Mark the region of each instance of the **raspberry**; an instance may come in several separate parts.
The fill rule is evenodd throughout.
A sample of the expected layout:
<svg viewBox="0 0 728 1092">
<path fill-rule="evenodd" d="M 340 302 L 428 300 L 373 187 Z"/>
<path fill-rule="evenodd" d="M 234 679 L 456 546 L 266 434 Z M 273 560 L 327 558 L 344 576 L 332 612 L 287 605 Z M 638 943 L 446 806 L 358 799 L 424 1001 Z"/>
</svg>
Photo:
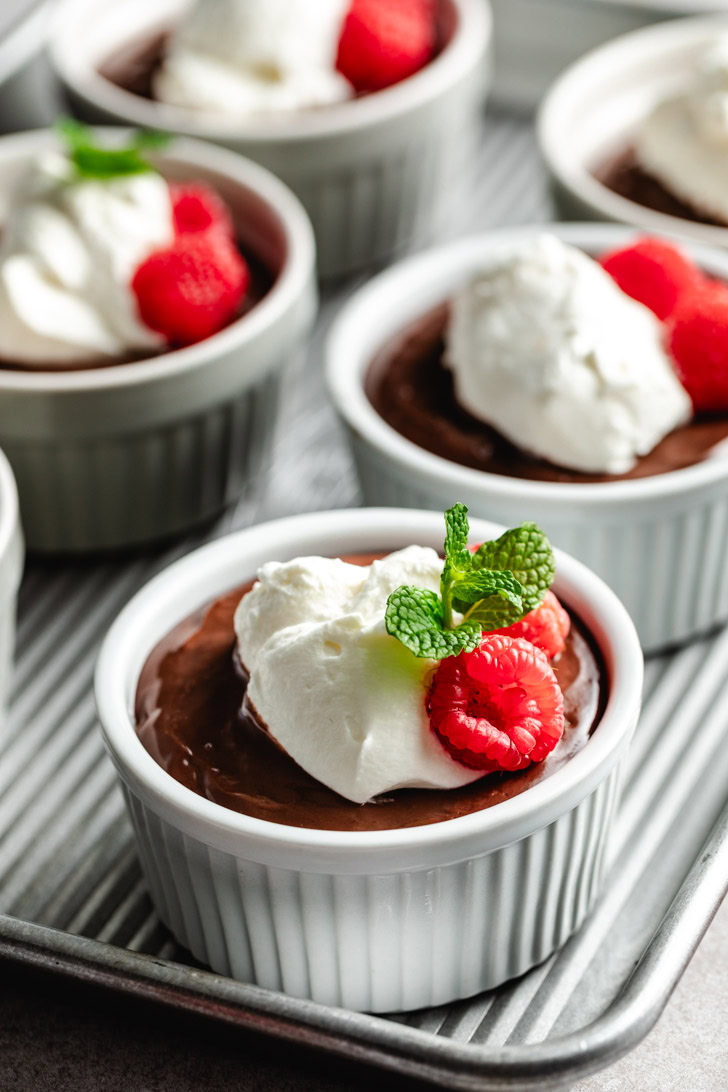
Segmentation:
<svg viewBox="0 0 728 1092">
<path fill-rule="evenodd" d="M 383 89 L 415 73 L 432 58 L 435 48 L 435 18 L 431 0 L 352 0 L 339 40 L 336 67 L 350 82 L 358 92 L 369 92 Z"/>
<path fill-rule="evenodd" d="M 603 255 L 599 262 L 624 292 L 645 305 L 662 321 L 670 316 L 681 298 L 700 284 L 703 276 L 696 266 L 674 245 L 655 238 L 645 237 L 628 246 Z"/>
<path fill-rule="evenodd" d="M 728 412 L 728 286 L 706 280 L 702 286 L 684 299 L 677 308 L 667 329 L 667 345 L 674 359 L 678 376 L 691 398 L 696 412 Z"/>
<path fill-rule="evenodd" d="M 183 234 L 219 230 L 230 239 L 234 239 L 234 228 L 231 215 L 227 207 L 218 195 L 209 187 L 201 183 L 170 183 L 169 188 L 172 206 L 174 225 L 177 234 Z"/>
<path fill-rule="evenodd" d="M 141 318 L 151 328 L 163 334 L 171 344 L 184 345 L 196 342 L 216 332 L 232 319 L 248 287 L 249 272 L 246 264 L 233 245 L 219 234 L 207 232 L 179 236 L 169 248 L 152 253 L 136 270 L 131 286 L 136 297 Z"/>
<path fill-rule="evenodd" d="M 545 595 L 542 603 L 519 621 L 505 628 L 492 632 L 525 639 L 546 653 L 549 660 L 563 651 L 570 628 L 570 616 L 550 589 Z"/>
<path fill-rule="evenodd" d="M 563 696 L 546 655 L 523 638 L 486 634 L 475 651 L 442 660 L 430 688 L 427 706 L 432 729 L 455 760 L 468 767 L 486 772 L 518 770 L 544 759 L 561 737 L 564 725 Z"/>
</svg>

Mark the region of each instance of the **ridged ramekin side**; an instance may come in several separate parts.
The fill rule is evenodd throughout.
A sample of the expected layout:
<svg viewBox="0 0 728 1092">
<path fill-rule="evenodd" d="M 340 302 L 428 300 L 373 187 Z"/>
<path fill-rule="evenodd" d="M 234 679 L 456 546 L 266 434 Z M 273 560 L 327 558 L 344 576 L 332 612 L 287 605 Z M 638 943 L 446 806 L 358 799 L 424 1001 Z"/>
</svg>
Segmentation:
<svg viewBox="0 0 728 1092">
<path fill-rule="evenodd" d="M 137 431 L 126 430 L 98 437 L 31 439 L 3 438 L 3 445 L 18 482 L 24 527 L 29 545 L 38 551 L 83 551 L 130 546 L 172 535 L 212 517 L 247 488 L 252 488 L 266 458 L 275 421 L 280 377 L 279 368 L 228 401 L 175 421 Z"/>
<path fill-rule="evenodd" d="M 401 871 L 385 875 L 355 875 L 306 872 L 275 868 L 213 849 L 171 827 L 126 788 L 125 795 L 137 838 L 143 869 L 158 912 L 180 943 L 215 971 L 296 996 L 357 1010 L 387 1012 L 440 1004 L 488 989 L 525 972 L 557 950 L 582 923 L 600 888 L 605 850 L 618 793 L 620 765 L 574 808 L 526 838 L 488 854 L 451 865 L 419 870 L 406 861 Z"/>
</svg>

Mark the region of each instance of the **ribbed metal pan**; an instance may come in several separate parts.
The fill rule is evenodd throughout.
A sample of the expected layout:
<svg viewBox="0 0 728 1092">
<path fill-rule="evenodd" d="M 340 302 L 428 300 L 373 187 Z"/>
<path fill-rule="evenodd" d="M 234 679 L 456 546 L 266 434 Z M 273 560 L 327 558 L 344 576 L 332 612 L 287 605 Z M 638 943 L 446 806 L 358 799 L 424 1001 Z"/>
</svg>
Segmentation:
<svg viewBox="0 0 728 1092">
<path fill-rule="evenodd" d="M 728 749 L 723 745 L 728 724 L 728 631 L 648 663 L 644 712 L 633 746 L 604 894 L 583 929 L 559 953 L 520 980 L 469 1001 L 387 1019 L 329 1009 L 222 978 L 194 965 L 158 922 L 144 888 L 120 794 L 96 726 L 91 690 L 94 653 L 112 618 L 133 592 L 162 566 L 202 541 L 200 535 L 159 554 L 91 564 L 30 563 L 21 593 L 15 694 L 9 723 L 0 742 L 0 953 L 275 1035 L 313 1045 L 457 1089 L 539 1089 L 564 1087 L 614 1060 L 635 1045 L 656 1020 L 728 887 Z M 288 379 L 273 461 L 257 493 L 225 516 L 205 537 L 293 511 L 358 504 L 359 498 L 351 463 L 323 389 L 320 340 L 349 285 L 329 294 L 309 356 Z M 444 238 L 498 224 L 544 220 L 548 213 L 545 182 L 528 126 L 502 118 L 488 121 L 478 153 L 451 200 L 452 219 L 440 229 Z"/>
</svg>

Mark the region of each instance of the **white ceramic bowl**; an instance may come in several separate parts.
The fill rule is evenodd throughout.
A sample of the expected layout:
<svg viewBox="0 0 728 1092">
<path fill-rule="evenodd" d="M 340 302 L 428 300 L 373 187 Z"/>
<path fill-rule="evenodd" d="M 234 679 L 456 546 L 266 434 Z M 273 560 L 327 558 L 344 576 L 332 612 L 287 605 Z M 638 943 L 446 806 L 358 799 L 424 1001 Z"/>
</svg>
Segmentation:
<svg viewBox="0 0 728 1092">
<path fill-rule="evenodd" d="M 395 549 L 414 542 L 442 548 L 442 513 L 377 509 L 310 514 L 269 523 L 229 536 L 193 553 L 150 582 L 124 609 L 104 641 L 96 671 L 96 697 L 104 738 L 122 782 L 147 882 L 159 915 L 183 945 L 218 972 L 298 996 L 359 1010 L 390 1011 L 438 1004 L 490 988 L 543 960 L 579 926 L 598 892 L 623 758 L 637 718 L 641 697 L 642 659 L 634 628 L 620 603 L 602 582 L 573 559 L 558 554 L 556 592 L 583 617 L 603 653 L 610 689 L 604 716 L 585 747 L 563 767 L 522 794 L 484 811 L 433 825 L 374 832 L 327 831 L 286 826 L 242 815 L 210 802 L 175 781 L 146 753 L 133 724 L 134 695 L 142 666 L 155 644 L 189 613 L 252 576 L 264 561 L 306 555 Z M 498 534 L 498 528 L 473 520 L 473 542 Z"/>
<path fill-rule="evenodd" d="M 375 410 L 364 393 L 363 380 L 370 361 L 382 345 L 407 324 L 446 299 L 478 267 L 484 255 L 496 247 L 546 229 L 590 253 L 598 254 L 627 241 L 635 233 L 615 226 L 574 224 L 508 229 L 466 239 L 409 260 L 376 277 L 348 301 L 331 329 L 327 349 L 328 387 L 349 433 L 366 503 L 445 508 L 456 499 L 467 504 L 475 515 L 512 525 L 531 519 L 543 526 L 553 542 L 583 561 L 611 585 L 632 615 L 645 651 L 671 646 L 728 619 L 728 458 L 710 458 L 687 469 L 633 481 L 591 484 L 537 482 L 488 473 L 457 464 L 422 449 L 399 434 Z M 728 258 L 721 253 L 690 245 L 688 249 L 706 270 L 728 279 Z"/>
<path fill-rule="evenodd" d="M 162 538 L 210 518 L 255 481 L 264 462 L 274 423 L 280 372 L 305 338 L 315 315 L 315 250 L 310 224 L 298 201 L 282 183 L 258 166 L 213 145 L 179 139 L 158 156 L 161 169 L 171 178 L 197 178 L 211 183 L 227 201 L 235 218 L 241 242 L 275 274 L 274 285 L 250 313 L 200 343 L 138 362 L 67 372 L 0 369 L 0 440 L 17 478 L 27 545 L 41 551 L 80 551 L 124 547 Z M 0 139 L 0 223 L 7 213 L 7 197 L 33 155 L 56 139 L 52 133 L 40 131 Z"/>
<path fill-rule="evenodd" d="M 629 146 L 632 133 L 654 104 L 684 85 L 701 53 L 721 35 L 728 35 L 728 16 L 711 16 L 677 20 L 628 34 L 588 54 L 570 68 L 558 79 L 543 102 L 538 121 L 538 140 L 551 176 L 556 204 L 565 218 L 610 220 L 630 224 L 652 234 L 676 234 L 706 244 L 728 247 L 728 228 L 698 223 L 652 210 L 613 192 L 593 175 L 594 170 Z"/>
<path fill-rule="evenodd" d="M 4 455 L 0 450 L 0 724 L 4 721 L 10 687 L 15 639 L 17 594 L 23 567 L 23 539 L 19 516 L 18 494 L 11 468 Z"/>
<path fill-rule="evenodd" d="M 51 39 L 51 61 L 75 112 L 87 119 L 153 127 L 209 139 L 243 153 L 273 171 L 295 191 L 311 216 L 316 236 L 320 272 L 325 275 L 339 274 L 384 258 L 430 230 L 438 214 L 438 198 L 446 196 L 451 171 L 459 169 L 463 148 L 478 135 L 478 115 L 487 87 L 490 16 L 487 0 L 438 0 L 453 26 L 450 40 L 435 60 L 410 78 L 386 90 L 331 107 L 245 121 L 168 106 L 126 92 L 99 74 L 97 67 L 121 45 L 150 37 L 173 25 L 188 0 L 116 0 L 112 6 L 92 0 L 60 0 Z"/>
</svg>

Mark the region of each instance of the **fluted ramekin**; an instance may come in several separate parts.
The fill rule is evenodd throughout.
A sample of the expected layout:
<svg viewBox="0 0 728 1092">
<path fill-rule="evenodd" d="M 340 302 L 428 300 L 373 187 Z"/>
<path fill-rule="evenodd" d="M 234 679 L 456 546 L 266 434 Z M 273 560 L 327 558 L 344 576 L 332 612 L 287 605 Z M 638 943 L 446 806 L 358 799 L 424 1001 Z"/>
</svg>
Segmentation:
<svg viewBox="0 0 728 1092">
<path fill-rule="evenodd" d="M 270 173 L 230 152 L 205 143 L 179 139 L 158 155 L 160 169 L 171 178 L 201 179 L 214 186 L 231 207 L 242 247 L 258 257 L 274 276 L 272 287 L 251 311 L 216 334 L 196 344 L 141 361 L 69 372 L 0 369 L 0 442 L 14 470 L 19 490 L 23 523 L 29 547 L 42 551 L 83 551 L 133 546 L 174 534 L 210 518 L 254 483 L 264 464 L 274 423 L 281 371 L 305 338 L 315 315 L 315 248 L 310 224 L 296 197 Z M 3 201 L 33 156 L 57 138 L 42 131 L 0 138 L 0 221 L 4 214 Z"/>
<path fill-rule="evenodd" d="M 121 46 L 150 37 L 175 24 L 185 0 L 164 0 L 153 5 L 143 0 L 116 0 L 113 5 L 99 5 L 97 0 L 64 0 L 58 5 L 50 50 L 52 62 L 74 111 L 86 119 L 152 127 L 208 139 L 236 150 L 272 170 L 294 190 L 308 211 L 314 225 L 320 273 L 334 276 L 386 258 L 414 239 L 430 233 L 448 189 L 451 172 L 459 170 L 464 152 L 477 136 L 478 115 L 487 87 L 491 21 L 487 0 L 438 0 L 451 33 L 439 55 L 419 72 L 391 88 L 329 107 L 244 120 L 166 105 L 126 92 L 98 73 L 98 66 Z"/>
<path fill-rule="evenodd" d="M 649 209 L 612 191 L 595 177 L 594 171 L 628 148 L 634 130 L 655 103 L 689 81 L 701 54 L 719 37 L 728 34 L 728 15 L 676 19 L 665 24 L 631 32 L 587 54 L 559 77 L 545 98 L 538 117 L 538 142 L 550 173 L 557 207 L 565 218 L 607 220 L 626 223 L 653 234 L 677 234 L 704 244 L 728 247 L 728 228 L 695 222 Z"/>
<path fill-rule="evenodd" d="M 318 553 L 329 555 L 398 548 L 413 542 L 442 548 L 442 513 L 376 509 L 311 514 L 272 522 L 230 536 L 194 552 L 151 581 L 123 610 L 104 641 L 96 671 L 96 698 L 105 741 L 122 782 L 147 883 L 160 916 L 181 943 L 218 972 L 297 996 L 358 1010 L 391 1011 L 437 1004 L 491 988 L 542 961 L 579 927 L 598 892 L 624 755 L 638 716 L 643 662 L 634 628 L 619 601 L 601 581 L 573 559 L 558 553 L 556 591 L 582 617 L 602 652 L 609 679 L 605 714 L 584 748 L 557 771 L 522 794 L 484 811 L 432 825 L 375 832 L 315 830 L 277 824 L 235 813 L 192 792 L 169 776 L 144 749 L 133 726 L 134 695 L 141 669 L 153 646 L 189 613 L 252 576 L 262 562 Z M 492 525 L 473 520 L 473 542 L 499 533 Z"/>
<path fill-rule="evenodd" d="M 0 725 L 4 721 L 10 688 L 15 640 L 17 594 L 22 573 L 24 550 L 19 514 L 18 496 L 15 481 L 9 463 L 0 450 Z"/>
<path fill-rule="evenodd" d="M 728 457 L 717 455 L 685 469 L 638 480 L 590 484 L 530 481 L 465 467 L 422 449 L 399 434 L 376 411 L 364 392 L 364 375 L 377 350 L 408 323 L 443 301 L 473 272 L 492 249 L 546 230 L 594 255 L 626 242 L 634 232 L 617 226 L 572 224 L 508 229 L 466 239 L 403 262 L 372 280 L 348 301 L 332 327 L 327 346 L 328 387 L 349 434 L 366 503 L 445 508 L 455 498 L 468 504 L 474 514 L 510 525 L 533 519 L 543 526 L 554 543 L 578 557 L 613 587 L 631 614 L 646 652 L 675 645 L 728 619 Z M 687 249 L 708 272 L 728 280 L 728 260 L 722 252 L 690 244 Z"/>
</svg>

